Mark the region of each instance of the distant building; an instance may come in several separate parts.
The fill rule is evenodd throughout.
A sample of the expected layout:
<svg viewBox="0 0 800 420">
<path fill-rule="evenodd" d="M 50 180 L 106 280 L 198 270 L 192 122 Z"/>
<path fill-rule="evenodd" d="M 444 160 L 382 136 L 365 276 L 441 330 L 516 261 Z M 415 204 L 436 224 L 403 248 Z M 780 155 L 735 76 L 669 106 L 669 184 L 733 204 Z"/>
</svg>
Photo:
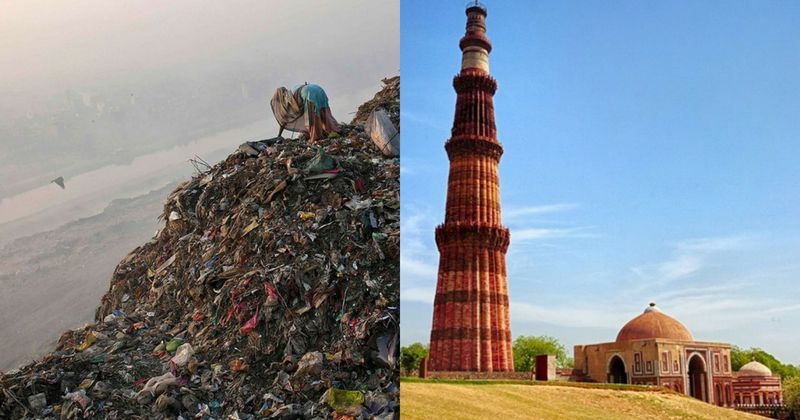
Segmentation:
<svg viewBox="0 0 800 420">
<path fill-rule="evenodd" d="M 737 405 L 742 404 L 746 405 L 751 404 L 766 405 L 783 404 L 781 380 L 779 376 L 773 374 L 768 367 L 756 361 L 751 361 L 740 368 L 734 375 L 733 387 L 734 401 Z"/>
<path fill-rule="evenodd" d="M 642 314 L 629 321 L 619 332 L 614 342 L 574 346 L 573 379 L 585 381 L 649 385 L 660 385 L 719 406 L 734 406 L 734 376 L 730 363 L 730 344 L 697 341 L 683 324 L 662 312 L 653 302 Z"/>
</svg>

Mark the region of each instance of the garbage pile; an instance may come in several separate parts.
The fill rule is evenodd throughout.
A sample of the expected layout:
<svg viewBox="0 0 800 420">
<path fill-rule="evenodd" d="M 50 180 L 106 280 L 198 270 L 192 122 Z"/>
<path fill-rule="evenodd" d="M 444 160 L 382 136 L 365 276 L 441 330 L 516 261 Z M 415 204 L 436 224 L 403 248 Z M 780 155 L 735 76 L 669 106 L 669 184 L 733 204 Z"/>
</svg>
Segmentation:
<svg viewBox="0 0 800 420">
<path fill-rule="evenodd" d="M 375 109 L 382 108 L 386 110 L 392 123 L 399 129 L 400 125 L 400 77 L 396 76 L 391 78 L 383 79 L 382 82 L 385 86 L 371 100 L 366 102 L 359 107 L 351 123 L 355 125 L 364 125 Z"/>
<path fill-rule="evenodd" d="M 37 362 L 0 375 L 0 418 L 190 418 L 205 419 L 296 418 L 387 419 L 399 416 L 399 160 L 382 157 L 359 124 L 341 126 L 340 134 L 312 145 L 295 140 L 247 142 L 225 160 L 178 186 L 164 205 L 164 226 L 151 241 L 130 252 L 116 267 L 109 289 L 96 312 L 97 323 L 62 334 L 55 351 Z"/>
<path fill-rule="evenodd" d="M 399 130 L 400 110 L 399 94 L 400 90 L 400 80 L 397 76 L 392 78 L 382 80 L 384 86 L 382 90 L 376 94 L 374 98 L 360 106 L 352 123 L 362 125 L 375 146 L 385 157 L 398 157 L 400 153 L 400 134 Z"/>
</svg>

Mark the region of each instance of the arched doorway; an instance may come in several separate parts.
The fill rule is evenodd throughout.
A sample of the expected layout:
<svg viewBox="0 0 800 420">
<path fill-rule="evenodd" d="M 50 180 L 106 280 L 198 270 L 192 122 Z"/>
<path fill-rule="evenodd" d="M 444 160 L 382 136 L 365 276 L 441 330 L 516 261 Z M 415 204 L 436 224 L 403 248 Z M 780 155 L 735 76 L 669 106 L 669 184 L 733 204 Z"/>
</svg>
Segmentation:
<svg viewBox="0 0 800 420">
<path fill-rule="evenodd" d="M 609 363 L 608 374 L 608 382 L 611 383 L 627 384 L 628 382 L 624 361 L 619 356 L 615 355 L 611 359 Z"/>
<path fill-rule="evenodd" d="M 691 356 L 688 365 L 689 395 L 693 397 L 708 402 L 708 388 L 706 378 L 706 368 L 705 363 L 701 356 L 696 354 Z"/>
</svg>

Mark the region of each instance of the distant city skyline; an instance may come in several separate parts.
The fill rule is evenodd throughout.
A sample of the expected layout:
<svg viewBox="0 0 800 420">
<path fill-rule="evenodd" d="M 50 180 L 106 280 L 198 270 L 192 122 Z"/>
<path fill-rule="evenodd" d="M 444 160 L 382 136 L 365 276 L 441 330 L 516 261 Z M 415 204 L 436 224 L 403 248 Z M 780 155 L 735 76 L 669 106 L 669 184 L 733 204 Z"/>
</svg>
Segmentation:
<svg viewBox="0 0 800 420">
<path fill-rule="evenodd" d="M 800 51 L 794 45 L 799 36 L 800 3 L 691 2 L 647 3 L 623 1 L 610 4 L 547 2 L 527 3 L 488 2 L 487 32 L 494 45 L 489 67 L 499 86 L 494 102 L 499 138 L 506 150 L 499 167 L 504 222 L 512 231 L 508 256 L 512 335 L 554 335 L 572 352 L 573 344 L 612 341 L 621 327 L 653 301 L 668 314 L 683 322 L 698 340 L 727 342 L 742 347 L 760 347 L 785 363 L 800 364 L 800 305 L 796 301 L 800 271 L 798 138 L 800 134 Z M 455 101 L 452 80 L 460 65 L 458 42 L 464 31 L 464 2 L 403 1 L 401 8 L 402 119 L 406 138 L 401 165 L 402 206 L 401 295 L 403 345 L 429 341 L 438 256 L 433 237 L 433 228 L 443 221 L 448 161 L 442 145 L 450 133 Z"/>
</svg>

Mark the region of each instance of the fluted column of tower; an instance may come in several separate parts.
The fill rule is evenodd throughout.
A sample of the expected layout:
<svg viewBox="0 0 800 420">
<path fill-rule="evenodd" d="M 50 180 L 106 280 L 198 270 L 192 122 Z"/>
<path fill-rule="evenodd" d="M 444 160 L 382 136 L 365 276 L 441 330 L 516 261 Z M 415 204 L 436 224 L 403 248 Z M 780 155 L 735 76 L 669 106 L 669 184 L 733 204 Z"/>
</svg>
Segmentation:
<svg viewBox="0 0 800 420">
<path fill-rule="evenodd" d="M 466 34 L 460 41 L 462 56 L 461 70 L 453 82 L 457 97 L 454 121 L 451 136 L 445 145 L 450 164 L 445 222 L 436 228 L 436 240 L 440 255 L 428 368 L 433 371 L 513 371 L 513 366 L 505 256 L 509 243 L 509 230 L 501 225 L 498 165 L 503 149 L 496 137 L 493 99 L 498 84 L 489 74 L 489 54 L 492 47 L 486 35 L 486 9 L 476 2 L 466 8 L 467 19 Z"/>
</svg>

